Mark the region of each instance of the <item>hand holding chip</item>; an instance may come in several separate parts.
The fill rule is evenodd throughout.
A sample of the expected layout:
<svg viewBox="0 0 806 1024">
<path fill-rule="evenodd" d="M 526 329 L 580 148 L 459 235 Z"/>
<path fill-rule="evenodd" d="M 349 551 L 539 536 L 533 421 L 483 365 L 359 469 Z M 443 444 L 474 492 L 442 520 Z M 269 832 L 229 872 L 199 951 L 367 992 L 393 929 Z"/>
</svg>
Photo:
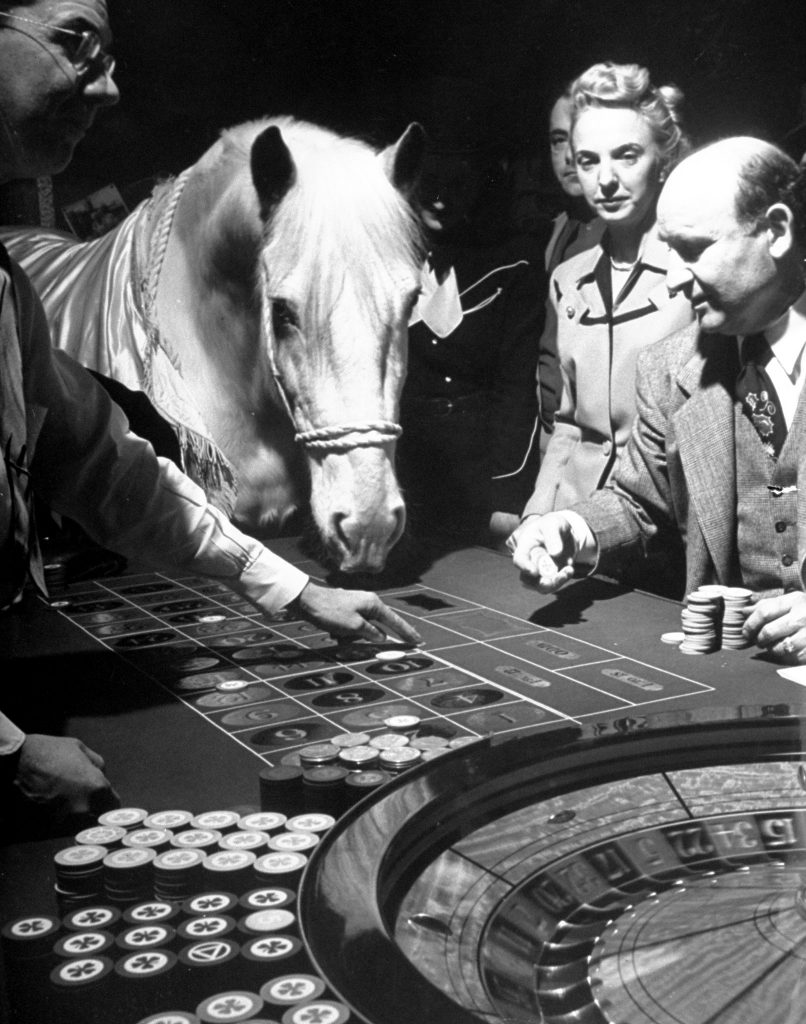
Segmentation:
<svg viewBox="0 0 806 1024">
<path fill-rule="evenodd" d="M 526 517 L 508 540 L 507 545 L 513 556 L 513 562 L 521 571 L 524 581 L 534 584 L 541 593 L 554 593 L 574 577 L 578 566 L 584 565 L 589 568 L 595 563 L 598 552 L 596 539 L 584 519 L 575 512 L 564 511 Z"/>
</svg>

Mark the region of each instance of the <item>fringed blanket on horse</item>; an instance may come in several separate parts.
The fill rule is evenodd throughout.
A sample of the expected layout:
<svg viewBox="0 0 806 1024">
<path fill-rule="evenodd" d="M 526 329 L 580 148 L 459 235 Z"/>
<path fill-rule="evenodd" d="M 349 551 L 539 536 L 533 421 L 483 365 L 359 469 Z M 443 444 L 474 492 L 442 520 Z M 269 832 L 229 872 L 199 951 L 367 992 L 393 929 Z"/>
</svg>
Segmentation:
<svg viewBox="0 0 806 1024">
<path fill-rule="evenodd" d="M 214 440 L 180 370 L 177 357 L 159 331 L 154 314 L 155 295 L 173 213 L 184 183 L 183 175 L 174 182 L 159 187 L 148 201 L 141 203 L 119 228 L 92 242 L 78 242 L 73 235 L 58 231 L 5 229 L 1 232 L 11 256 L 23 265 L 43 301 L 55 346 L 64 350 L 84 366 L 113 379 L 132 390 L 144 392 L 178 435 L 183 470 L 203 488 L 211 501 L 231 516 L 236 504 L 235 470 Z"/>
<path fill-rule="evenodd" d="M 378 154 L 365 144 L 286 117 L 243 125 L 226 132 L 196 164 L 159 189 L 111 234 L 84 244 L 65 234 L 34 229 L 2 229 L 0 236 L 38 288 L 57 344 L 92 369 L 144 393 L 176 430 L 186 471 L 251 533 L 270 535 L 307 499 L 326 547 L 344 571 L 378 571 L 403 529 L 405 512 L 393 471 L 399 397 L 405 370 L 407 325 L 418 287 L 422 250 L 418 222 L 406 200 L 420 167 L 423 132 L 413 125 L 394 146 Z"/>
</svg>

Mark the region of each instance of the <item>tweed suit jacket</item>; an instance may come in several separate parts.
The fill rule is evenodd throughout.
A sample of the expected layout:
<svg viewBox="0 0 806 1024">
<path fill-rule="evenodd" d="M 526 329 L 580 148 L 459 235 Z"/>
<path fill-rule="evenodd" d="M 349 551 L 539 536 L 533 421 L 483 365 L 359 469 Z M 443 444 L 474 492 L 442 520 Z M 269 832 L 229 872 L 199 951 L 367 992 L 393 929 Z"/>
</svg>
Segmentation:
<svg viewBox="0 0 806 1024">
<path fill-rule="evenodd" d="M 637 373 L 637 417 L 616 474 L 606 488 L 574 507 L 597 533 L 601 554 L 598 569 L 617 574 L 618 565 L 638 546 L 644 549 L 665 530 L 677 529 L 686 546 L 686 593 L 705 583 L 736 584 L 741 580 L 736 546 L 737 506 L 734 400 L 734 388 L 739 366 L 736 338 L 704 334 L 694 324 L 680 330 L 645 350 L 639 358 Z M 806 546 L 806 488 L 797 492 L 798 562 L 802 581 Z M 798 478 L 806 479 L 806 437 L 798 439 L 789 433 L 798 455 Z M 806 417 L 797 416 L 791 428 L 806 434 Z"/>
</svg>

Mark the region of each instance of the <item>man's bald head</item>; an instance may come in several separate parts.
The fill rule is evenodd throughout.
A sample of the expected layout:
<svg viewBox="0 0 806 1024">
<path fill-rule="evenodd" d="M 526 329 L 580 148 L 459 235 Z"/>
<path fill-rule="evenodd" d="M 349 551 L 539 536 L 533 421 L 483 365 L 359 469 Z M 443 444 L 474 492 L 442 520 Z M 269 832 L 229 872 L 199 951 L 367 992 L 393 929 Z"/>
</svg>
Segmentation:
<svg viewBox="0 0 806 1024">
<path fill-rule="evenodd" d="M 798 168 L 795 162 L 781 150 L 766 141 L 750 137 L 732 137 L 711 144 L 693 153 L 671 172 L 659 202 L 659 211 L 665 203 L 679 203 L 684 196 L 690 202 L 700 201 L 711 208 L 730 204 L 737 219 L 746 226 L 756 226 L 771 205 L 778 202 L 787 202 L 792 185 L 798 175 Z"/>
<path fill-rule="evenodd" d="M 666 281 L 671 291 L 683 291 L 691 302 L 704 331 L 743 334 L 762 330 L 786 309 L 804 287 L 801 266 L 803 228 L 802 205 L 794 201 L 799 168 L 784 152 L 763 140 L 737 136 L 709 145 L 686 158 L 669 176 L 658 202 L 658 229 L 679 259 L 671 263 Z"/>
</svg>

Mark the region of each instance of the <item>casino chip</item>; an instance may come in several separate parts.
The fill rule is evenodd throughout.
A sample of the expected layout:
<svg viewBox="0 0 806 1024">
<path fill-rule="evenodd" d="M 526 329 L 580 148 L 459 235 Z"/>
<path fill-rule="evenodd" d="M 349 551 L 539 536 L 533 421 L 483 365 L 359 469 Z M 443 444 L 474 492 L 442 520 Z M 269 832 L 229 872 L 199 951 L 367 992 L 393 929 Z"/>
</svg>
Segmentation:
<svg viewBox="0 0 806 1024">
<path fill-rule="evenodd" d="M 258 879 L 263 878 L 286 879 L 295 884 L 296 878 L 300 875 L 308 860 L 307 856 L 303 853 L 292 851 L 272 851 L 261 856 L 254 862 L 254 872 Z"/>
<path fill-rule="evenodd" d="M 382 751 L 390 749 L 406 747 L 409 743 L 409 738 L 398 732 L 392 732 L 388 733 L 381 733 L 371 738 L 369 745 Z"/>
<path fill-rule="evenodd" d="M 74 840 L 77 845 L 93 845 L 102 846 L 110 849 L 119 845 L 121 840 L 128 834 L 126 828 L 119 826 L 95 826 L 81 830 L 75 835 Z"/>
<path fill-rule="evenodd" d="M 221 849 L 242 850 L 254 850 L 266 847 L 269 841 L 269 834 L 263 831 L 253 830 L 248 831 L 242 830 L 232 832 L 228 833 L 220 838 L 219 845 Z"/>
<path fill-rule="evenodd" d="M 288 906 L 296 900 L 296 893 L 290 889 L 278 886 L 266 886 L 250 890 L 250 891 L 240 896 L 238 902 L 241 907 L 249 911 L 265 909 L 277 909 Z"/>
<path fill-rule="evenodd" d="M 319 844 L 319 837 L 314 832 L 297 830 L 279 833 L 270 838 L 268 844 L 270 849 L 276 851 L 303 851 L 311 849 Z"/>
<path fill-rule="evenodd" d="M 182 922 L 177 929 L 177 935 L 180 939 L 191 942 L 206 939 L 219 938 L 230 934 L 235 928 L 235 921 L 232 917 L 222 914 L 207 914 L 188 918 Z"/>
<path fill-rule="evenodd" d="M 92 957 L 75 958 L 62 962 L 52 969 L 50 976 L 51 983 L 60 989 L 74 989 L 85 988 L 96 985 L 109 975 L 113 969 L 113 962 L 108 957 L 100 956 L 90 956 Z"/>
<path fill-rule="evenodd" d="M 250 936 L 263 935 L 270 933 L 286 933 L 296 928 L 296 917 L 290 910 L 271 908 L 254 911 L 238 922 L 237 926 L 240 931 Z"/>
<path fill-rule="evenodd" d="M 335 825 L 335 818 L 331 815 L 324 813 L 307 813 L 298 815 L 288 819 L 286 828 L 290 831 L 296 831 L 320 833 L 328 830 Z"/>
<path fill-rule="evenodd" d="M 61 931 L 61 922 L 59 918 L 49 915 L 30 915 L 6 923 L 0 932 L 3 951 L 7 957 L 22 958 L 37 957 L 50 951 L 55 937 Z"/>
<path fill-rule="evenodd" d="M 266 1003 L 276 1006 L 288 1006 L 318 998 L 324 992 L 325 984 L 321 977 L 301 973 L 281 975 L 266 982 L 260 989 L 260 994 Z"/>
<path fill-rule="evenodd" d="M 59 957 L 68 958 L 99 955 L 107 951 L 115 942 L 115 938 L 110 932 L 99 930 L 89 930 L 67 934 L 59 939 L 53 948 L 53 952 Z"/>
<path fill-rule="evenodd" d="M 288 1009 L 282 1016 L 282 1024 L 344 1024 L 349 1020 L 350 1016 L 348 1007 L 341 1003 L 331 1000 L 314 999 Z"/>
<path fill-rule="evenodd" d="M 127 908 L 123 915 L 124 922 L 131 925 L 146 925 L 158 922 L 164 923 L 173 920 L 180 912 L 174 904 L 158 900 L 150 900 L 139 903 Z"/>
<path fill-rule="evenodd" d="M 266 811 L 249 813 L 239 820 L 239 829 L 246 831 L 260 831 L 266 833 L 282 830 L 286 824 L 287 816 L 278 812 Z"/>
<path fill-rule="evenodd" d="M 416 715 L 404 715 L 394 715 L 384 720 L 383 723 L 386 727 L 394 731 L 404 731 L 416 728 L 421 723 L 421 718 Z"/>
<path fill-rule="evenodd" d="M 76 909 L 64 916 L 63 923 L 65 928 L 72 931 L 108 929 L 117 923 L 121 917 L 121 911 L 112 907 L 100 905 Z"/>
<path fill-rule="evenodd" d="M 98 824 L 102 826 L 120 826 L 127 829 L 140 825 L 145 819 L 148 813 L 145 809 L 129 807 L 115 809 L 102 813 L 98 819 Z"/>
<path fill-rule="evenodd" d="M 193 818 L 191 824 L 193 828 L 202 829 L 216 830 L 222 833 L 238 827 L 240 815 L 234 811 L 222 810 L 215 810 L 202 813 Z"/>
<path fill-rule="evenodd" d="M 309 962 L 301 939 L 293 935 L 273 933 L 262 933 L 246 940 L 241 947 L 241 953 L 246 959 L 274 969 L 279 968 L 286 970 L 300 964 Z"/>
<path fill-rule="evenodd" d="M 186 914 L 194 916 L 212 914 L 227 914 L 242 904 L 238 897 L 234 893 L 219 891 L 209 891 L 194 895 L 183 903 L 181 909 Z"/>
<path fill-rule="evenodd" d="M 257 994 L 252 992 L 239 990 L 232 990 L 218 993 L 207 998 L 197 1006 L 196 1013 L 199 1020 L 203 1024 L 237 1024 L 241 1022 L 254 1019 L 255 1015 L 260 1012 L 264 1005 L 264 1000 Z"/>
<path fill-rule="evenodd" d="M 381 750 L 380 763 L 381 768 L 392 773 L 397 773 L 407 769 L 422 761 L 423 753 L 415 748 L 407 746 Z"/>
<path fill-rule="evenodd" d="M 390 649 L 378 651 L 375 657 L 381 661 L 390 661 L 401 660 L 416 652 L 410 650 Z"/>
<path fill-rule="evenodd" d="M 171 830 L 173 834 L 189 825 L 193 816 L 190 811 L 182 810 L 165 810 L 149 814 L 146 818 L 143 823 L 144 828 L 164 829 Z"/>
<path fill-rule="evenodd" d="M 140 952 L 134 952 L 124 956 L 116 962 L 114 969 L 116 974 L 124 978 L 132 980 L 151 979 L 165 975 L 174 968 L 177 962 L 177 955 L 166 949 L 150 949 Z"/>
<path fill-rule="evenodd" d="M 138 925 L 130 928 L 118 935 L 114 941 L 120 949 L 129 952 L 162 947 L 171 944 L 174 940 L 176 932 L 172 926 L 163 924 L 152 923 L 147 925 Z"/>
<path fill-rule="evenodd" d="M 362 732 L 357 733 L 344 733 L 331 738 L 330 743 L 342 749 L 352 747 L 368 745 L 371 737 L 368 733 Z"/>
</svg>

